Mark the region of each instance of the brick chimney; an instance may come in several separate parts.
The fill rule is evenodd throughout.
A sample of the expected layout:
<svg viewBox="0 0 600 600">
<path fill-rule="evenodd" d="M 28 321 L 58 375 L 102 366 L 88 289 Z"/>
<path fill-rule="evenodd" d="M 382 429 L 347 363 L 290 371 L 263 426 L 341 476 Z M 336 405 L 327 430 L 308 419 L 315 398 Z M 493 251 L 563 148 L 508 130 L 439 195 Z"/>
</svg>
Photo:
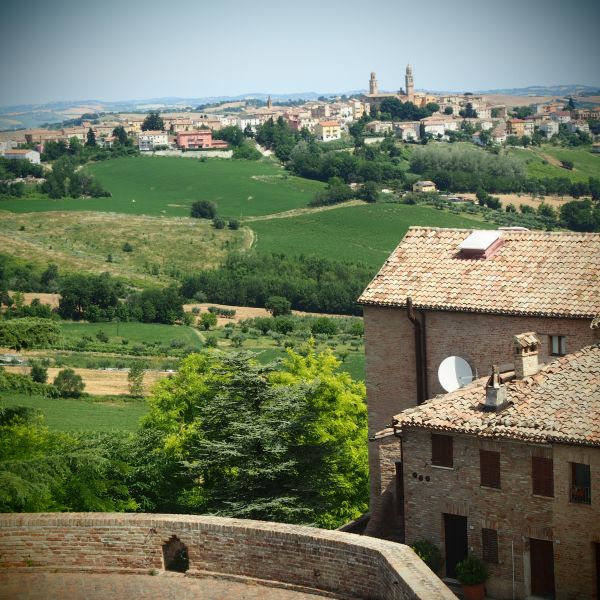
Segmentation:
<svg viewBox="0 0 600 600">
<path fill-rule="evenodd" d="M 514 336 L 514 344 L 515 348 L 514 361 L 515 379 L 522 379 L 531 376 L 537 373 L 539 367 L 538 362 L 538 354 L 540 342 L 535 333 L 536 332 L 528 332 Z"/>
<path fill-rule="evenodd" d="M 500 411 L 506 404 L 506 387 L 499 373 L 499 369 L 497 365 L 493 365 L 492 370 L 492 374 L 486 384 L 486 390 L 485 400 L 482 406 L 483 409 L 489 411 Z"/>
</svg>

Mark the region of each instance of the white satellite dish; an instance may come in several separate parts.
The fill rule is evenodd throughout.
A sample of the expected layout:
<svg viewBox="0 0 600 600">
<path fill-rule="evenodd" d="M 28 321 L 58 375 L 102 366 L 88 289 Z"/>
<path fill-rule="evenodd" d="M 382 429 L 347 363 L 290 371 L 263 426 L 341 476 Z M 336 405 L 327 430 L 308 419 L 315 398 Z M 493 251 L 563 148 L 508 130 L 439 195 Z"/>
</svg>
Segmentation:
<svg viewBox="0 0 600 600">
<path fill-rule="evenodd" d="M 454 391 L 464 386 L 473 380 L 473 372 L 466 360 L 458 356 L 449 356 L 442 361 L 438 370 L 438 378 L 441 385 L 445 391 L 450 392 Z"/>
</svg>

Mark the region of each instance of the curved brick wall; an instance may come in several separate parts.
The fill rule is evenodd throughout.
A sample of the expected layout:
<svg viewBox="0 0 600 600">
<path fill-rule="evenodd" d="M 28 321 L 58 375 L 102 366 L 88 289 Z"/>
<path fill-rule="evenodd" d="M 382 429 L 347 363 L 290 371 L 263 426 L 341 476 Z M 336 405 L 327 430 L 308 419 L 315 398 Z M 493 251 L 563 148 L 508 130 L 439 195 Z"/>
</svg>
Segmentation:
<svg viewBox="0 0 600 600">
<path fill-rule="evenodd" d="M 189 576 L 214 573 L 255 578 L 261 580 L 331 592 L 342 597 L 387 600 L 397 599 L 450 600 L 455 598 L 407 546 L 351 534 L 290 525 L 203 516 L 106 513 L 42 513 L 38 514 L 0 514 L 0 569 L 88 570 L 93 571 L 147 572 L 163 568 L 162 545 L 175 534 L 188 548 L 190 565 Z"/>
</svg>

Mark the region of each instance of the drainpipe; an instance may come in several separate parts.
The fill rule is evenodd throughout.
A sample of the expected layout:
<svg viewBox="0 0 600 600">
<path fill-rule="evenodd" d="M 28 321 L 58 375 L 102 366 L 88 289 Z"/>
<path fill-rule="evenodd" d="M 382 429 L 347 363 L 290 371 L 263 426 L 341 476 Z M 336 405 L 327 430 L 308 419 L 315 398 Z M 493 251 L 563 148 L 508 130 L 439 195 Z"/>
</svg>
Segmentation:
<svg viewBox="0 0 600 600">
<path fill-rule="evenodd" d="M 415 316 L 411 297 L 407 297 L 406 306 L 407 304 L 407 315 L 414 327 L 415 364 L 416 370 L 417 404 L 421 404 L 427 399 L 426 392 L 426 383 L 423 342 L 424 338 L 424 323 L 420 322 Z M 424 316 L 421 310 L 422 318 Z"/>
<path fill-rule="evenodd" d="M 428 362 L 427 359 L 427 350 L 426 327 L 426 314 L 424 310 L 420 310 L 421 318 L 421 334 L 422 340 L 421 339 L 422 356 L 422 374 L 423 382 L 424 400 L 429 398 L 428 386 L 427 367 Z"/>
</svg>

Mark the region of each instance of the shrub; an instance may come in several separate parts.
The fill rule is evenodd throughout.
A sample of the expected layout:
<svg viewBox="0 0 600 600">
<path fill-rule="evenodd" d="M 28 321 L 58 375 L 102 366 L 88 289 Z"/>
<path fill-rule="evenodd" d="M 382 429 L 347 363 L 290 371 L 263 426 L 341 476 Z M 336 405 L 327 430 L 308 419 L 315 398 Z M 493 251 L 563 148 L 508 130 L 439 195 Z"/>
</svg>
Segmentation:
<svg viewBox="0 0 600 600">
<path fill-rule="evenodd" d="M 27 317 L 0 321 L 0 347 L 5 347 L 16 350 L 39 347 L 48 347 L 57 343 L 60 337 L 60 329 L 52 320 L 33 317 Z"/>
<path fill-rule="evenodd" d="M 417 540 L 411 547 L 416 553 L 427 565 L 435 574 L 439 573 L 442 565 L 442 555 L 440 549 L 434 544 L 426 540 Z"/>
<path fill-rule="evenodd" d="M 474 556 L 470 556 L 457 564 L 456 567 L 457 578 L 462 585 L 475 585 L 486 582 L 488 576 L 487 566 L 478 558 Z"/>
<path fill-rule="evenodd" d="M 217 215 L 213 219 L 213 227 L 216 229 L 220 230 L 224 229 L 226 224 L 225 220 L 221 217 Z"/>
<path fill-rule="evenodd" d="M 229 220 L 228 224 L 228 228 L 232 230 L 238 230 L 240 227 L 240 221 L 235 219 L 231 219 L 233 220 Z"/>
<path fill-rule="evenodd" d="M 103 330 L 99 330 L 96 334 L 96 336 L 97 340 L 103 343 L 107 343 L 109 340 L 108 336 L 107 335 Z"/>
<path fill-rule="evenodd" d="M 37 383 L 46 384 L 47 382 L 47 367 L 39 361 L 31 361 L 31 369 L 29 374 L 32 380 Z"/>
<path fill-rule="evenodd" d="M 291 313 L 291 302 L 286 298 L 282 296 L 270 296 L 265 303 L 265 308 L 275 317 L 282 315 L 286 315 Z"/>
<path fill-rule="evenodd" d="M 203 200 L 194 202 L 191 207 L 191 217 L 195 218 L 214 219 L 217 215 L 217 205 L 211 201 Z"/>
<path fill-rule="evenodd" d="M 217 325 L 217 317 L 214 313 L 208 312 L 207 313 L 203 313 L 200 317 L 198 326 L 200 329 L 209 330 Z"/>
<path fill-rule="evenodd" d="M 16 373 L 8 373 L 0 365 L 0 391 L 10 391 L 48 397 L 55 397 L 59 394 L 54 386 L 42 383 L 35 382 L 28 376 Z"/>
<path fill-rule="evenodd" d="M 133 247 L 129 242 L 125 242 L 122 247 L 122 250 L 125 252 L 131 252 L 133 251 Z"/>
<path fill-rule="evenodd" d="M 65 397 L 79 397 L 82 393 L 85 387 L 85 385 L 80 375 L 79 375 L 72 369 L 68 368 L 59 371 L 54 381 L 54 385 L 57 389 L 60 396 Z"/>
<path fill-rule="evenodd" d="M 205 342 L 205 346 L 208 348 L 216 348 L 218 344 L 217 337 L 213 335 L 209 336 L 207 336 Z"/>
<path fill-rule="evenodd" d="M 311 332 L 315 335 L 320 334 L 329 335 L 333 335 L 337 333 L 337 325 L 334 319 L 329 318 L 325 317 L 320 317 L 315 320 L 311 326 Z"/>
</svg>

